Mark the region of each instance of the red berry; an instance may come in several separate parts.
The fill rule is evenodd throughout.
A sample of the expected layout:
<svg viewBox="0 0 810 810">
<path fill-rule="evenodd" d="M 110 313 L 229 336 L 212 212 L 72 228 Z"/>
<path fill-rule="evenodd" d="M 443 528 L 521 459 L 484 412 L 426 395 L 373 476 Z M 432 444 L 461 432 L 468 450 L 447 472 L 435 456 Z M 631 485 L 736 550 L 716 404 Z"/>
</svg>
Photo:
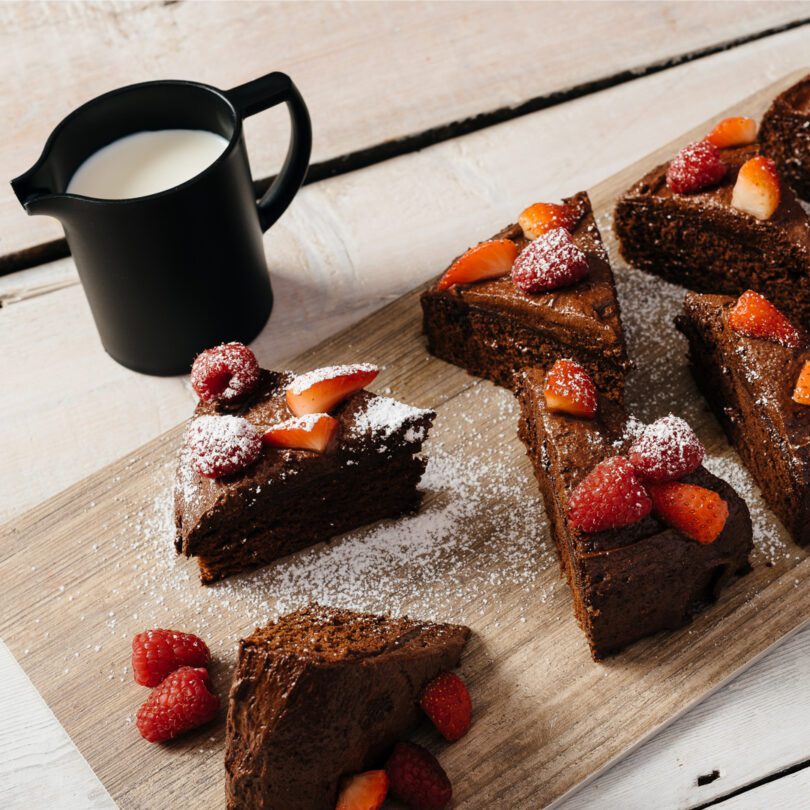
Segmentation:
<svg viewBox="0 0 810 810">
<path fill-rule="evenodd" d="M 327 413 L 352 394 L 361 390 L 376 378 L 379 372 L 378 367 L 367 363 L 333 366 L 313 370 L 295 378 L 286 391 L 286 401 L 292 413 L 298 417 L 318 413 Z"/>
<path fill-rule="evenodd" d="M 251 393 L 259 380 L 260 368 L 254 354 L 249 348 L 238 342 L 231 342 L 207 350 L 198 355 L 193 364 L 191 372 L 191 384 L 201 400 L 232 404 L 242 401 Z"/>
<path fill-rule="evenodd" d="M 210 651 L 204 642 L 195 635 L 164 629 L 153 629 L 137 634 L 132 640 L 132 667 L 135 681 L 143 686 L 153 687 L 161 683 L 166 676 L 181 666 L 205 667 L 210 661 Z"/>
<path fill-rule="evenodd" d="M 562 227 L 570 232 L 581 218 L 580 212 L 573 204 L 535 203 L 524 210 L 519 217 L 519 223 L 526 237 L 533 240 L 555 228 Z"/>
<path fill-rule="evenodd" d="M 556 360 L 546 376 L 544 387 L 544 395 L 547 408 L 553 412 L 559 412 L 586 418 L 592 418 L 596 415 L 598 404 L 596 387 L 587 371 L 575 361 L 567 359 Z"/>
<path fill-rule="evenodd" d="M 430 682 L 424 689 L 420 698 L 420 705 L 443 737 L 449 741 L 455 741 L 465 735 L 471 724 L 472 705 L 469 693 L 463 679 L 451 672 L 445 672 Z"/>
<path fill-rule="evenodd" d="M 509 239 L 498 239 L 481 243 L 468 250 L 461 256 L 457 258 L 443 275 L 437 285 L 437 290 L 444 290 L 459 284 L 468 284 L 504 276 L 508 274 L 517 255 L 517 245 Z"/>
<path fill-rule="evenodd" d="M 700 486 L 678 482 L 669 482 L 651 486 L 650 490 L 655 512 L 663 521 L 699 543 L 706 544 L 713 542 L 723 530 L 729 513 L 728 506 L 718 493 Z"/>
<path fill-rule="evenodd" d="M 217 478 L 235 473 L 247 467 L 257 459 L 262 449 L 261 433 L 244 418 L 227 415 L 201 416 L 192 421 L 189 429 L 188 442 L 192 452 L 196 469 L 204 476 L 211 478 Z"/>
<path fill-rule="evenodd" d="M 534 293 L 554 289 L 575 283 L 583 278 L 589 271 L 587 258 L 583 252 L 573 241 L 569 233 L 563 228 L 556 228 L 542 235 L 528 245 L 518 256 L 512 268 L 512 278 L 514 285 L 526 293 Z"/>
<path fill-rule="evenodd" d="M 790 348 L 798 348 L 802 343 L 802 336 L 785 315 L 781 312 L 762 295 L 751 290 L 743 293 L 728 313 L 729 324 L 735 332 L 751 337 L 771 340 Z"/>
<path fill-rule="evenodd" d="M 571 524 L 581 531 L 590 533 L 622 527 L 639 521 L 650 513 L 652 506 L 650 497 L 629 460 L 616 456 L 601 462 L 576 487 L 569 500 L 568 517 Z"/>
<path fill-rule="evenodd" d="M 719 183 L 726 174 L 727 168 L 721 159 L 719 150 L 711 143 L 704 140 L 687 145 L 672 159 L 666 173 L 666 181 L 669 188 L 676 193 L 684 193 L 695 192 Z"/>
<path fill-rule="evenodd" d="M 335 810 L 378 810 L 384 801 L 388 791 L 389 781 L 387 773 L 383 770 L 374 770 L 355 774 L 342 779 L 340 792 Z"/>
<path fill-rule="evenodd" d="M 389 777 L 391 794 L 396 798 L 414 810 L 442 810 L 452 799 L 452 786 L 446 774 L 437 760 L 429 751 L 414 743 L 403 741 L 396 744 L 385 768 Z"/>
<path fill-rule="evenodd" d="M 217 713 L 220 705 L 219 697 L 209 690 L 209 677 L 206 669 L 184 666 L 169 674 L 160 685 L 154 688 L 138 712 L 136 722 L 137 727 L 142 736 L 149 742 L 162 742 L 176 737 L 213 719 Z"/>
<path fill-rule="evenodd" d="M 700 441 L 686 421 L 673 415 L 669 415 L 658 420 L 645 428 L 629 449 L 628 458 L 644 480 L 654 482 L 663 482 L 677 479 L 694 471 L 703 461 L 705 451 Z"/>
</svg>

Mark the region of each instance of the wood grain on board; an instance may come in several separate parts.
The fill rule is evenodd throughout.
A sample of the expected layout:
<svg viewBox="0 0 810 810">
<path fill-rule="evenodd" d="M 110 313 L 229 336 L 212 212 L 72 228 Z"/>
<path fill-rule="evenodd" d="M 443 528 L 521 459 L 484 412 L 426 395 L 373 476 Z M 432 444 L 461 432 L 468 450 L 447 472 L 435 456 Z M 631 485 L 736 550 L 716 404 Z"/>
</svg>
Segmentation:
<svg viewBox="0 0 810 810">
<path fill-rule="evenodd" d="M 463 513 L 456 527 L 460 546 L 446 560 L 438 560 L 435 581 L 415 589 L 404 572 L 396 607 L 469 622 L 475 634 L 462 665 L 478 710 L 474 727 L 461 743 L 440 749 L 460 807 L 533 807 L 551 803 L 666 724 L 804 624 L 810 614 L 810 557 L 793 545 L 764 513 L 755 492 L 746 493 L 757 512 L 758 548 L 752 573 L 725 591 L 690 627 L 639 643 L 601 666 L 591 661 L 548 544 L 536 550 L 536 567 L 528 578 L 499 576 L 496 568 L 482 588 L 481 575 L 508 539 L 487 522 L 504 505 L 523 510 L 536 505 L 525 531 L 541 531 L 545 520 L 521 443 L 515 438 L 516 410 L 508 394 L 426 355 L 420 333 L 418 291 L 409 294 L 299 357 L 291 365 L 298 369 L 359 357 L 385 366 L 379 387 L 392 386 L 396 397 L 436 408 L 439 414 L 430 452 L 485 468 L 497 455 L 507 490 L 486 487 L 475 509 Z M 0 579 L 4 582 L 1 635 L 111 794 L 122 807 L 149 807 L 194 795 L 200 807 L 219 807 L 222 798 L 222 726 L 200 732 L 167 748 L 143 745 L 122 717 L 132 716 L 144 693 L 126 671 L 129 638 L 144 625 L 170 620 L 177 626 L 200 629 L 215 649 L 217 686 L 224 692 L 237 638 L 255 623 L 257 613 L 272 614 L 276 598 L 288 602 L 285 576 L 305 559 L 313 564 L 336 547 L 363 547 L 364 532 L 278 564 L 264 577 L 246 576 L 218 588 L 202 589 L 195 581 L 193 562 L 170 562 L 171 530 L 154 531 L 170 482 L 180 427 L 12 522 L 0 537 Z M 626 311 L 631 355 L 639 367 L 630 384 L 630 399 L 644 419 L 663 406 L 687 415 L 717 465 L 738 475 L 739 466 L 685 372 L 682 344 L 649 340 L 651 334 L 667 329 L 677 290 L 625 269 L 619 273 L 623 302 L 649 295 L 651 308 L 643 313 Z M 603 226 L 615 196 L 631 181 L 710 122 L 592 189 L 592 203 Z M 773 94 L 795 75 L 735 106 L 739 113 L 759 114 Z M 426 514 L 448 496 L 440 485 L 427 493 Z M 447 591 L 441 565 L 460 587 Z M 418 738 L 437 749 L 435 738 L 423 730 Z M 256 593 L 256 582 L 276 583 Z M 367 599 L 384 599 L 370 587 Z"/>
<path fill-rule="evenodd" d="M 8 77 L 0 103 L 0 114 L 9 123 L 0 156 L 0 177 L 10 180 L 32 165 L 51 130 L 67 113 L 96 95 L 122 85 L 160 78 L 194 79 L 226 89 L 273 70 L 288 71 L 304 94 L 315 123 L 313 161 L 326 161 L 442 125 L 664 61 L 796 21 L 809 15 L 807 2 L 740 3 L 468 3 L 399 3 L 125 2 L 43 3 L 12 2 L 0 4 L 0 66 Z M 0 270 L 23 265 L 42 252 L 43 245 L 63 237 L 57 222 L 47 217 L 27 217 L 5 182 L 0 189 Z M 282 109 L 249 119 L 246 129 L 254 176 L 265 179 L 276 171 L 286 151 L 289 124 Z"/>
</svg>

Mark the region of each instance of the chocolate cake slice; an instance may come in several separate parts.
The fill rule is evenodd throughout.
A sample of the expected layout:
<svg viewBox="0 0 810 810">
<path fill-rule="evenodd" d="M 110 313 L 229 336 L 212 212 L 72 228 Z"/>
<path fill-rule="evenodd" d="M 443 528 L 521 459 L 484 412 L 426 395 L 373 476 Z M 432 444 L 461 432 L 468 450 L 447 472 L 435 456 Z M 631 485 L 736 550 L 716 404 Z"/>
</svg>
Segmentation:
<svg viewBox="0 0 810 810">
<path fill-rule="evenodd" d="M 519 394 L 521 409 L 519 432 L 535 471 L 550 522 L 551 531 L 572 595 L 576 616 L 596 661 L 658 631 L 675 629 L 688 623 L 696 612 L 715 599 L 732 577 L 748 570 L 748 555 L 752 548 L 752 526 L 747 506 L 729 485 L 700 466 L 681 480 L 717 492 L 728 505 L 728 519 L 714 542 L 698 543 L 650 514 L 629 526 L 590 533 L 577 530 L 568 519 L 568 502 L 575 488 L 598 463 L 626 452 L 635 436 L 622 406 L 601 396 L 597 418 L 585 419 L 548 411 L 543 392 L 545 376 L 543 370 L 529 369 L 519 376 Z"/>
<path fill-rule="evenodd" d="M 780 203 L 770 218 L 762 220 L 731 205 L 733 190 L 741 166 L 760 151 L 757 144 L 720 149 L 720 157 L 728 168 L 720 184 L 692 193 L 674 193 L 666 183 L 668 163 L 654 168 L 620 197 L 615 208 L 614 227 L 622 255 L 628 263 L 639 269 L 700 292 L 741 293 L 748 288 L 763 293 L 778 307 L 801 323 L 810 323 L 810 220 L 791 190 L 782 183 Z"/>
<path fill-rule="evenodd" d="M 416 510 L 421 496 L 417 486 L 427 462 L 419 454 L 436 413 L 362 390 L 350 395 L 330 413 L 337 422 L 337 439 L 326 452 L 264 446 L 259 457 L 243 470 L 217 478 L 204 477 L 195 464 L 193 434 L 198 420 L 245 419 L 259 434 L 292 418 L 285 394 L 294 379 L 293 373 L 262 370 L 255 388 L 237 411 L 222 413 L 220 404 L 200 401 L 189 426 L 179 459 L 175 492 L 176 546 L 179 553 L 197 558 L 202 582 L 206 584 L 233 574 L 266 565 L 276 559 L 361 526 Z"/>
<path fill-rule="evenodd" d="M 228 705 L 225 763 L 228 810 L 321 810 L 335 807 L 340 776 L 382 766 L 389 748 L 420 722 L 419 696 L 424 686 L 439 674 L 456 666 L 469 636 L 469 629 L 458 625 L 422 623 L 405 618 L 391 618 L 313 605 L 282 617 L 240 642 L 239 657 Z"/>
<path fill-rule="evenodd" d="M 760 136 L 763 152 L 775 161 L 783 177 L 791 186 L 798 196 L 810 202 L 810 74 L 776 97 L 761 121 Z"/>
<path fill-rule="evenodd" d="M 810 357 L 810 348 L 805 341 L 799 348 L 790 348 L 773 341 L 742 335 L 729 326 L 728 315 L 735 302 L 733 297 L 690 293 L 685 297 L 683 314 L 675 322 L 689 340 L 691 368 L 696 382 L 741 458 L 757 482 L 767 502 L 799 544 L 806 545 L 810 540 L 810 406 L 796 403 L 791 397 L 800 372 Z"/>
<path fill-rule="evenodd" d="M 429 350 L 436 356 L 507 388 L 514 388 L 514 373 L 525 366 L 549 367 L 560 354 L 574 357 L 590 372 L 602 390 L 618 399 L 623 395 L 624 381 L 629 366 L 612 270 L 586 193 L 582 192 L 563 201 L 576 212 L 570 231 L 573 241 L 587 256 L 588 273 L 580 282 L 545 292 L 529 293 L 517 288 L 509 276 L 441 289 L 437 283 L 422 294 L 423 323 Z M 492 239 L 510 239 L 520 252 L 530 244 L 519 223 L 507 227 Z"/>
</svg>

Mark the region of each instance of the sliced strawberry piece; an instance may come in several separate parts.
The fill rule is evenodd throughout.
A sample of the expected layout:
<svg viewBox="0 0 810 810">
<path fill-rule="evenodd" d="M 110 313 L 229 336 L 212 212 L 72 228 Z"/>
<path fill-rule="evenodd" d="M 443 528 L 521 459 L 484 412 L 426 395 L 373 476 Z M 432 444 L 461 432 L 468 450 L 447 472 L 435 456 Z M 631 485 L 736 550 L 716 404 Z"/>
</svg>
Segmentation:
<svg viewBox="0 0 810 810">
<path fill-rule="evenodd" d="M 804 405 L 810 405 L 810 360 L 804 362 L 804 364 L 798 377 L 792 397 L 796 403 Z"/>
<path fill-rule="evenodd" d="M 287 405 L 296 416 L 318 413 L 326 413 L 352 394 L 362 389 L 377 377 L 379 368 L 370 364 L 357 364 L 327 367 L 311 371 L 295 378 L 286 393 Z"/>
<path fill-rule="evenodd" d="M 754 119 L 747 117 L 729 117 L 720 121 L 706 138 L 710 143 L 719 148 L 750 144 L 756 140 L 757 130 L 757 125 Z"/>
<path fill-rule="evenodd" d="M 346 777 L 342 780 L 340 792 L 335 810 L 379 810 L 388 792 L 389 782 L 388 776 L 385 770 L 373 770 Z"/>
<path fill-rule="evenodd" d="M 687 193 L 696 192 L 717 184 L 725 176 L 727 168 L 721 159 L 719 151 L 713 144 L 706 141 L 699 141 L 686 146 L 673 158 L 668 167 L 666 174 L 666 181 L 669 188 L 676 193 Z"/>
<path fill-rule="evenodd" d="M 455 260 L 438 282 L 437 289 L 444 290 L 456 285 L 476 282 L 500 277 L 508 274 L 518 253 L 517 245 L 509 239 L 499 239 L 480 243 Z"/>
<path fill-rule="evenodd" d="M 444 672 L 425 686 L 420 698 L 420 705 L 443 737 L 449 741 L 458 740 L 468 732 L 471 723 L 472 707 L 470 695 L 465 683 L 459 676 L 452 672 Z"/>
<path fill-rule="evenodd" d="M 662 482 L 678 479 L 696 470 L 702 462 L 705 454 L 704 447 L 687 422 L 678 416 L 670 415 L 659 419 L 647 426 L 633 443 L 628 452 L 628 458 L 644 480 L 650 482 Z"/>
<path fill-rule="evenodd" d="M 762 156 L 757 156 L 745 162 L 740 169 L 732 194 L 731 206 L 751 215 L 760 220 L 768 220 L 778 208 L 781 199 L 780 180 L 775 164 L 769 158 Z"/>
<path fill-rule="evenodd" d="M 746 336 L 765 339 L 780 343 L 788 348 L 797 348 L 803 343 L 801 334 L 786 317 L 761 294 L 748 290 L 742 294 L 728 314 L 729 325 L 735 331 Z"/>
<path fill-rule="evenodd" d="M 331 445 L 336 437 L 340 422 L 327 414 L 308 414 L 304 416 L 292 418 L 270 428 L 262 435 L 262 441 L 269 446 L 279 448 L 310 450 L 323 454 Z"/>
<path fill-rule="evenodd" d="M 625 458 L 618 456 L 602 461 L 577 486 L 570 497 L 568 509 L 569 522 L 581 531 L 591 533 L 617 528 L 632 524 L 647 516 L 651 511 L 652 503 L 632 464 Z"/>
<path fill-rule="evenodd" d="M 519 224 L 526 238 L 533 240 L 556 228 L 561 227 L 569 231 L 575 226 L 581 216 L 575 206 L 566 204 L 544 203 L 532 204 L 522 212 L 519 218 Z"/>
<path fill-rule="evenodd" d="M 511 270 L 512 281 L 518 289 L 528 293 L 535 293 L 555 289 L 573 284 L 581 280 L 590 271 L 586 255 L 575 243 L 568 232 L 562 228 L 555 228 L 533 241 L 519 254 Z"/>
<path fill-rule="evenodd" d="M 546 405 L 550 411 L 563 413 L 586 418 L 593 418 L 597 411 L 597 391 L 593 381 L 585 369 L 573 360 L 567 359 L 558 359 L 546 375 L 544 393 Z"/>
<path fill-rule="evenodd" d="M 721 533 L 727 520 L 729 512 L 727 503 L 715 491 L 696 485 L 675 481 L 666 483 L 653 485 L 649 488 L 655 514 L 666 523 L 699 543 L 706 544 L 713 542 Z"/>
</svg>

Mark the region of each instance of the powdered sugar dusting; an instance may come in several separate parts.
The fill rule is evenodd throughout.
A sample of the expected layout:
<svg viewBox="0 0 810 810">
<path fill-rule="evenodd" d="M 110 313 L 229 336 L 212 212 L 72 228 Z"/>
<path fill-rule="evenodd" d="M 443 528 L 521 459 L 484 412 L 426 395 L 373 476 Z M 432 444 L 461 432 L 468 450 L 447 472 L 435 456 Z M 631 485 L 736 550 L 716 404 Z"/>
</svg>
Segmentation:
<svg viewBox="0 0 810 810">
<path fill-rule="evenodd" d="M 569 233 L 563 228 L 554 228 L 530 243 L 518 256 L 512 268 L 512 279 L 516 287 L 526 292 L 531 293 L 552 289 L 574 283 L 584 277 L 588 271 L 587 259 L 584 253 L 573 241 Z"/>
<path fill-rule="evenodd" d="M 293 417 L 273 425 L 271 429 L 276 430 L 302 430 L 308 432 L 312 431 L 315 426 L 325 415 L 322 413 L 313 413 L 297 417 Z"/>
<path fill-rule="evenodd" d="M 341 376 L 346 376 L 362 372 L 369 373 L 375 373 L 379 371 L 377 366 L 367 363 L 346 365 L 334 365 L 312 370 L 296 377 L 290 385 L 289 390 L 294 394 L 299 395 L 318 383 Z"/>
<path fill-rule="evenodd" d="M 388 397 L 380 396 L 374 396 L 368 403 L 366 408 L 356 414 L 356 421 L 352 429 L 355 435 L 365 435 L 369 433 L 384 438 L 388 438 L 409 422 L 415 421 L 429 415 L 431 411 L 418 408 Z M 408 431 L 405 437 L 406 441 L 422 441 L 426 435 L 422 427 L 412 426 Z"/>
<path fill-rule="evenodd" d="M 257 429 L 244 418 L 228 415 L 205 415 L 194 418 L 188 428 L 188 445 L 191 450 L 193 464 L 200 473 L 208 477 L 218 477 L 234 473 L 244 468 L 255 460 L 261 452 L 261 440 Z"/>
</svg>

